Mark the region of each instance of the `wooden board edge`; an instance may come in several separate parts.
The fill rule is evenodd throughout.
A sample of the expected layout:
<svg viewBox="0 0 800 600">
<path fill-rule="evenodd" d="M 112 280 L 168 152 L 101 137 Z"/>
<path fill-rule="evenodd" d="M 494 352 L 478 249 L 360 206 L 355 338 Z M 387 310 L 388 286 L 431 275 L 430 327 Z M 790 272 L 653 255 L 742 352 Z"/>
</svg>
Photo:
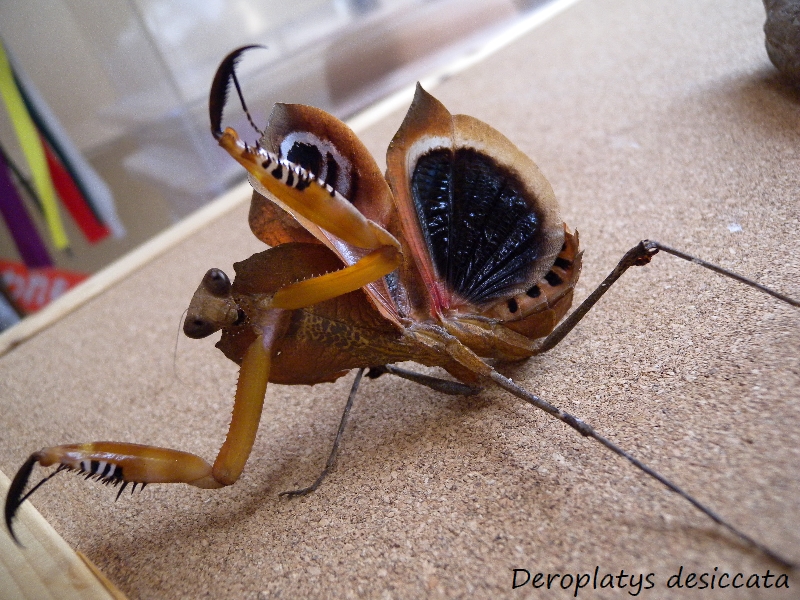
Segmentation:
<svg viewBox="0 0 800 600">
<path fill-rule="evenodd" d="M 49 598 L 69 600 L 125 600 L 125 595 L 94 565 L 84 556 L 71 548 L 30 502 L 24 502 L 20 508 L 14 522 L 16 534 L 24 546 L 17 545 L 6 530 L 0 533 L 0 586 L 2 597 L 7 599 L 36 600 Z M 9 478 L 0 470 L 0 497 L 6 498 L 10 484 Z"/>
</svg>

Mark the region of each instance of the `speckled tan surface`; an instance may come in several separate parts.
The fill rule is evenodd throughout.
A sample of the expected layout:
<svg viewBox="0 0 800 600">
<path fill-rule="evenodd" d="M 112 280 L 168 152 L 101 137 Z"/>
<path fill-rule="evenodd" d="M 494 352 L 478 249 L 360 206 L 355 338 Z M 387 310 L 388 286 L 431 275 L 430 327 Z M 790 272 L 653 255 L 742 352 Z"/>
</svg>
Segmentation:
<svg viewBox="0 0 800 600">
<path fill-rule="evenodd" d="M 683 502 L 571 430 L 494 389 L 468 400 L 450 398 L 386 377 L 365 384 L 358 396 L 338 467 L 319 492 L 299 500 L 280 499 L 277 492 L 312 482 L 325 460 L 350 383 L 350 376 L 328 386 L 270 388 L 258 440 L 241 482 L 216 493 L 179 486 L 154 486 L 114 504 L 111 490 L 62 475 L 40 491 L 33 502 L 70 544 L 84 552 L 131 598 L 572 597 L 573 591 L 511 590 L 512 568 L 549 573 L 654 573 L 654 587 L 639 598 L 797 598 L 800 574 L 790 573 L 791 590 L 685 591 L 667 590 L 666 580 L 683 565 L 684 572 L 775 573 L 781 569 L 735 541 Z M 800 295 L 800 97 L 782 84 L 764 52 L 760 1 L 584 0 L 538 30 L 433 91 L 452 111 L 473 114 L 503 131 L 536 160 L 555 188 L 566 220 L 579 230 L 586 253 L 578 297 L 584 297 L 636 240 L 650 236 L 727 266 L 795 296 Z M 652 266 L 627 275 L 585 322 L 550 354 L 504 372 L 589 422 L 774 549 L 800 561 L 800 316 L 797 311 L 673 258 L 659 255 Z M 237 369 L 207 342 L 181 339 L 173 361 L 173 343 L 181 312 L 208 266 L 223 268 L 259 249 L 239 209 L 0 360 L 0 469 L 11 475 L 32 450 L 58 442 L 114 439 L 178 447 L 212 458 L 224 436 Z M 381 156 L 402 115 L 396 113 L 363 135 L 373 152 Z M 629 589 L 580 590 L 581 598 L 625 598 Z"/>
</svg>

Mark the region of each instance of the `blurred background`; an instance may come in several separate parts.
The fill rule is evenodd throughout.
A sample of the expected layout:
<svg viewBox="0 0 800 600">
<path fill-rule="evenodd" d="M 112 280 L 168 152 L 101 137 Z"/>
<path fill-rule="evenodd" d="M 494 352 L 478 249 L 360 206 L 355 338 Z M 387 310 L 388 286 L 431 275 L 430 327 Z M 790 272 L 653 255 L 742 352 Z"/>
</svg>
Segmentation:
<svg viewBox="0 0 800 600">
<path fill-rule="evenodd" d="M 0 35 L 10 70 L 4 79 L 0 123 L 4 225 L 0 227 L 0 273 L 11 308 L 34 311 L 65 290 L 210 201 L 243 179 L 245 173 L 216 146 L 208 131 L 207 94 L 218 62 L 232 49 L 251 43 L 267 47 L 247 54 L 238 71 L 250 109 L 257 123 L 264 123 L 274 101 L 319 105 L 343 120 L 441 66 L 472 51 L 549 0 L 207 0 L 10 0 L 0 3 Z M 24 147 L 24 112 L 33 120 L 48 162 L 38 170 L 51 173 L 56 192 L 57 216 L 48 216 L 47 194 L 40 189 L 36 164 Z M 250 127 L 231 109 L 229 124 L 244 132 Z M 52 231 L 56 217 L 63 223 L 62 241 Z M 20 226 L 20 204 L 32 223 Z M 13 98 L 16 86 L 24 108 Z M 28 128 L 28 137 L 37 138 L 36 130 Z M 72 205 L 63 198 L 72 194 Z"/>
</svg>

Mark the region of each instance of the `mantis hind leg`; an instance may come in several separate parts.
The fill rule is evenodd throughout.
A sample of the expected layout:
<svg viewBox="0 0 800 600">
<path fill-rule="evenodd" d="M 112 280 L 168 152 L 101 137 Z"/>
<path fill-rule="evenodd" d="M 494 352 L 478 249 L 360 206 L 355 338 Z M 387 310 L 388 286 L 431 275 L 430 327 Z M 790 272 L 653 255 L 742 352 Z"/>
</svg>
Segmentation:
<svg viewBox="0 0 800 600">
<path fill-rule="evenodd" d="M 333 445 L 324 469 L 313 483 L 309 486 L 304 488 L 286 491 L 283 492 L 279 495 L 291 497 L 303 496 L 316 490 L 326 477 L 335 464 L 341 440 L 348 421 L 350 412 L 364 372 L 363 368 L 357 371 L 356 375 L 351 388 L 346 405 L 344 409 Z"/>
<path fill-rule="evenodd" d="M 601 298 L 606 292 L 630 267 L 647 265 L 653 257 L 660 251 L 671 254 L 679 258 L 693 263 L 754 288 L 794 307 L 800 307 L 800 301 L 789 297 L 731 271 L 670 247 L 654 240 L 644 240 L 626 252 L 615 268 L 591 294 L 549 335 L 543 341 L 536 350 L 535 354 L 540 354 L 553 348 L 565 337 Z"/>
<path fill-rule="evenodd" d="M 427 387 L 438 392 L 450 395 L 460 395 L 467 396 L 476 394 L 483 390 L 482 388 L 465 384 L 460 382 L 426 375 L 407 370 L 396 366 L 387 364 L 383 366 L 370 368 L 366 376 L 372 380 L 386 373 L 397 376 Z"/>
<path fill-rule="evenodd" d="M 455 381 L 438 378 L 417 373 L 391 365 L 370 368 L 367 378 L 374 379 L 384 374 L 389 373 L 425 386 L 439 392 L 451 395 L 473 395 L 480 392 L 481 388 L 471 386 Z M 282 492 L 281 496 L 295 497 L 305 495 L 316 490 L 326 477 L 335 464 L 342 437 L 348 421 L 353 402 L 365 369 L 360 369 L 357 373 L 352 386 L 329 457 L 323 470 L 315 481 L 309 486 L 304 488 Z"/>
</svg>

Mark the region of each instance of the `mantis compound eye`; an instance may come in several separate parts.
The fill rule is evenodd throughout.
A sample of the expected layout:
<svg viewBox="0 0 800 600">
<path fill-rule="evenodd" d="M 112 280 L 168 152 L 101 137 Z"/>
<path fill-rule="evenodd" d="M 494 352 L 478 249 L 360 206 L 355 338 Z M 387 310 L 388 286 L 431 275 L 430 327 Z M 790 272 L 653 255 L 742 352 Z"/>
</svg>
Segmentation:
<svg viewBox="0 0 800 600">
<path fill-rule="evenodd" d="M 204 276 L 202 284 L 208 292 L 217 297 L 225 297 L 231 292 L 231 282 L 227 275 L 221 270 L 217 268 L 212 268 Z"/>
<path fill-rule="evenodd" d="M 213 322 L 198 317 L 190 318 L 188 315 L 185 321 L 184 320 L 183 331 L 186 336 L 193 339 L 201 339 L 207 337 L 220 329 L 219 325 Z"/>
</svg>

